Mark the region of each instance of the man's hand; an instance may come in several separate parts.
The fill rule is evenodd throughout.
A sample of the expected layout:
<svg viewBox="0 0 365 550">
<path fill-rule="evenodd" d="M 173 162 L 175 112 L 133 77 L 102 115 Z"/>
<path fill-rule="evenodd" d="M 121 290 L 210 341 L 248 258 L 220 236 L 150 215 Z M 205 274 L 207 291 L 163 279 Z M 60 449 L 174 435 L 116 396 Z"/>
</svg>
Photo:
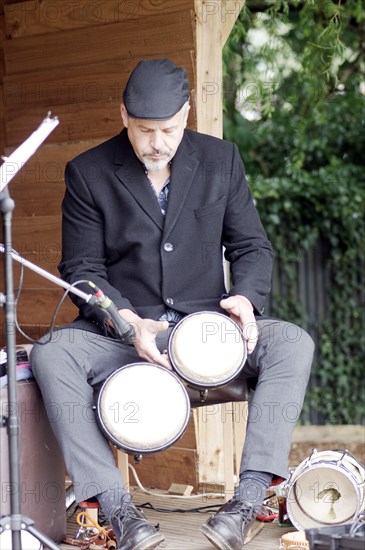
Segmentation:
<svg viewBox="0 0 365 550">
<path fill-rule="evenodd" d="M 166 321 L 157 321 L 150 319 L 143 319 L 130 310 L 124 309 L 119 311 L 123 318 L 132 325 L 135 330 L 136 338 L 133 343 L 138 354 L 141 358 L 146 360 L 151 363 L 155 363 L 170 369 L 171 367 L 168 357 L 166 353 L 161 354 L 156 345 L 156 337 L 159 332 L 166 331 L 169 327 L 169 323 Z"/>
<path fill-rule="evenodd" d="M 258 329 L 254 314 L 254 310 L 250 301 L 242 295 L 235 295 L 222 300 L 221 299 L 220 306 L 228 312 L 230 316 L 242 329 L 244 338 L 247 344 L 247 353 L 251 354 L 256 347 L 258 336 Z"/>
</svg>

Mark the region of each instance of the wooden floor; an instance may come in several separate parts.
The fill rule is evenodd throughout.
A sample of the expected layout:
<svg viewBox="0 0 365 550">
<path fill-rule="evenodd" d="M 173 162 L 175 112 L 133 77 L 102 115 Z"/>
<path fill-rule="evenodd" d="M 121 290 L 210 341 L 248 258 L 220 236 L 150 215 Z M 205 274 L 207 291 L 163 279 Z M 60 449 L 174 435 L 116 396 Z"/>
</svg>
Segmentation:
<svg viewBox="0 0 365 550">
<path fill-rule="evenodd" d="M 165 536 L 165 540 L 158 548 L 162 550 L 212 550 L 213 546 L 200 531 L 200 526 L 210 517 L 210 513 L 190 512 L 172 512 L 173 509 L 189 510 L 193 508 L 223 504 L 217 499 L 191 499 L 187 500 L 166 498 L 162 496 L 152 496 L 137 490 L 132 500 L 139 505 L 149 502 L 156 508 L 167 510 L 166 513 L 144 508 L 144 512 L 150 521 L 160 525 L 160 529 Z M 280 539 L 283 534 L 296 530 L 294 528 L 278 527 L 276 520 L 272 523 L 258 523 L 259 532 L 250 542 L 245 545 L 245 550 L 280 550 Z M 68 536 L 74 537 L 77 530 L 74 516 L 68 523 Z M 63 550 L 76 548 L 69 545 L 61 544 Z"/>
</svg>

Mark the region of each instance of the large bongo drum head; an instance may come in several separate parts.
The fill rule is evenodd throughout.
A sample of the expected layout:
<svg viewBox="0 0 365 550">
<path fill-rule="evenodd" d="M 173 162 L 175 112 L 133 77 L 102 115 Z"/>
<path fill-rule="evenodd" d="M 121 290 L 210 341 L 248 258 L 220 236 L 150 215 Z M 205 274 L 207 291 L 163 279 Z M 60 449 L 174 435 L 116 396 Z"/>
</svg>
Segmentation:
<svg viewBox="0 0 365 550">
<path fill-rule="evenodd" d="M 103 432 L 117 447 L 134 454 L 146 454 L 163 450 L 174 444 L 181 437 L 185 430 L 190 416 L 190 403 L 185 387 L 174 373 L 158 365 L 147 363 L 134 363 L 122 367 L 113 373 L 105 382 L 99 394 L 97 405 L 97 418 Z"/>
</svg>

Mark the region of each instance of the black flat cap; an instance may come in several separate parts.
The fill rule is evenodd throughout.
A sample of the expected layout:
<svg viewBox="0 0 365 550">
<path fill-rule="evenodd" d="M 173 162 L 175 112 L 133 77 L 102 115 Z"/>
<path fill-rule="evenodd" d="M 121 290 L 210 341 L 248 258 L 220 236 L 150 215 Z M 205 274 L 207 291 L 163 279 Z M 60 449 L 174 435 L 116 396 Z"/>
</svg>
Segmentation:
<svg viewBox="0 0 365 550">
<path fill-rule="evenodd" d="M 123 101 L 129 116 L 133 118 L 156 120 L 165 120 L 173 117 L 182 107 L 189 97 L 189 86 L 187 74 L 184 68 L 178 67 L 172 62 L 167 59 L 159 59 L 155 60 L 146 60 L 139 62 L 131 74 L 126 85 L 123 95 Z"/>
</svg>

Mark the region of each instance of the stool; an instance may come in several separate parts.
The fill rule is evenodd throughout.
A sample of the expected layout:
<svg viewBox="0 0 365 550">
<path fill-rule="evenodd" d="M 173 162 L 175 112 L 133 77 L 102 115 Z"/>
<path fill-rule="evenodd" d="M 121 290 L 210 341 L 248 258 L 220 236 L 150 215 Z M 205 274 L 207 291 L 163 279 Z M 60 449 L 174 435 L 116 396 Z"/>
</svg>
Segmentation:
<svg viewBox="0 0 365 550">
<path fill-rule="evenodd" d="M 242 449 L 244 444 L 249 391 L 255 387 L 256 379 L 249 380 L 240 377 L 222 387 L 209 390 L 203 401 L 201 391 L 186 387 L 193 412 L 195 431 L 197 460 L 195 470 L 198 474 L 198 483 L 202 483 L 208 492 L 224 492 L 227 499 L 232 495 L 238 476 Z M 151 484 L 151 471 L 159 467 L 159 462 L 164 465 L 163 459 L 158 457 L 158 452 L 155 457 L 151 456 L 142 461 L 138 471 L 143 473 L 143 484 Z M 121 450 L 117 451 L 117 464 L 127 487 L 129 483 L 128 454 Z M 169 451 L 176 453 L 180 450 L 173 448 L 179 446 L 179 441 Z M 216 445 L 220 445 L 221 451 L 217 456 Z M 180 483 L 188 483 L 185 479 Z"/>
<path fill-rule="evenodd" d="M 36 528 L 56 542 L 63 540 L 66 534 L 65 479 L 63 457 L 50 425 L 39 389 L 35 380 L 17 381 L 17 409 L 20 428 L 19 441 L 20 469 L 20 484 L 21 514 L 32 519 Z M 8 515 L 10 511 L 10 498 L 8 450 L 8 440 L 6 427 L 1 427 L 1 434 L 0 473 L 2 492 L 0 503 L 0 515 Z M 6 416 L 9 409 L 7 386 L 3 386 L 0 393 L 0 401 L 1 413 Z"/>
</svg>

